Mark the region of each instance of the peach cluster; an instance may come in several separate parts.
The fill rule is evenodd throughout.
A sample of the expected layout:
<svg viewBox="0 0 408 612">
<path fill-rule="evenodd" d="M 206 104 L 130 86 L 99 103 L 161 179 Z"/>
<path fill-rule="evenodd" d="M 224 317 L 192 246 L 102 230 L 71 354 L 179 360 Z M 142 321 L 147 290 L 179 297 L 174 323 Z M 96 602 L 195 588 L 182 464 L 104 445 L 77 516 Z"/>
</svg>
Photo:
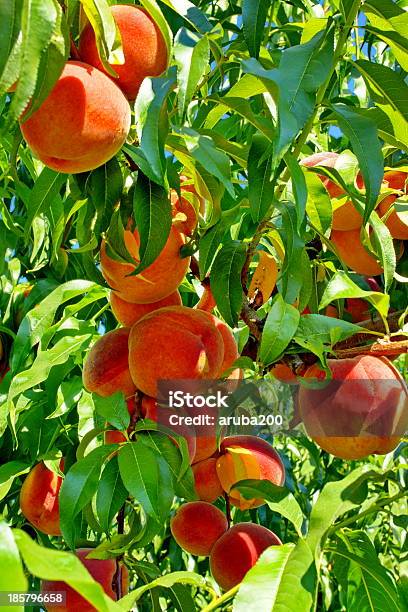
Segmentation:
<svg viewBox="0 0 408 612">
<path fill-rule="evenodd" d="M 224 514 L 218 507 L 206 502 L 198 501 L 184 504 L 178 509 L 171 521 L 171 529 L 173 537 L 182 548 L 191 554 L 199 556 L 209 556 L 211 573 L 222 589 L 229 590 L 241 582 L 249 570 L 254 566 L 262 552 L 270 546 L 278 546 L 282 544 L 280 540 L 272 531 L 258 524 L 246 523 L 238 523 L 230 527 Z"/>
<path fill-rule="evenodd" d="M 361 241 L 362 216 L 356 209 L 350 199 L 343 202 L 339 201 L 340 205 L 333 209 L 332 229 L 330 239 L 335 247 L 340 258 L 349 268 L 361 275 L 372 276 L 382 274 L 383 268 L 375 255 L 367 250 Z M 382 193 L 377 204 L 377 212 L 384 222 L 394 239 L 403 240 L 408 239 L 408 214 L 398 208 L 400 199 L 406 196 L 407 172 L 397 170 L 385 171 L 383 183 Z M 339 154 L 332 152 L 321 152 L 302 159 L 301 164 L 308 167 L 319 166 L 330 168 L 335 168 L 339 158 Z M 343 189 L 325 176 L 320 177 L 331 199 L 344 198 L 346 195 Z M 364 182 L 359 172 L 355 182 L 356 188 L 364 189 Z M 396 249 L 398 258 L 401 253 L 402 244 L 398 244 Z"/>
<path fill-rule="evenodd" d="M 130 128 L 131 118 L 129 100 L 134 100 L 145 77 L 160 75 L 168 66 L 168 53 L 164 38 L 154 20 L 144 9 L 131 5 L 113 5 L 111 11 L 121 36 L 125 63 L 112 65 L 118 77 L 114 78 L 106 73 L 97 50 L 94 32 L 90 23 L 84 29 L 79 40 L 79 56 L 81 61 L 68 61 L 55 85 L 41 106 L 30 115 L 21 117 L 21 131 L 33 154 L 52 170 L 65 173 L 78 173 L 92 170 L 105 163 L 117 153 L 124 143 Z"/>
</svg>

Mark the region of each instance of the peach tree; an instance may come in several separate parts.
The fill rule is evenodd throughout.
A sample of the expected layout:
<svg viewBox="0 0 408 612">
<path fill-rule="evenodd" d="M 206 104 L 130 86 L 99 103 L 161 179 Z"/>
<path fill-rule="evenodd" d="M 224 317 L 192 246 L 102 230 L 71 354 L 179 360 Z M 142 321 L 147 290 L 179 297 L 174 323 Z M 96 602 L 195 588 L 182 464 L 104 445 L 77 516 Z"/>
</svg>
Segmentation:
<svg viewBox="0 0 408 612">
<path fill-rule="evenodd" d="M 408 607 L 407 513 L 408 335 L 408 242 L 407 0 L 114 0 L 11 0 L 0 2 L 0 458 L 0 603 L 6 609 L 34 609 L 35 600 L 46 610 L 119 610 L 348 611 L 398 612 Z M 272 429 L 266 416 L 248 431 L 182 426 L 173 431 L 163 420 L 170 412 L 156 401 L 161 379 L 204 381 L 226 379 L 238 398 L 230 414 L 245 414 L 245 384 L 270 413 L 283 414 L 284 426 Z M 49 597 L 52 592 L 66 591 L 66 607 Z"/>
</svg>

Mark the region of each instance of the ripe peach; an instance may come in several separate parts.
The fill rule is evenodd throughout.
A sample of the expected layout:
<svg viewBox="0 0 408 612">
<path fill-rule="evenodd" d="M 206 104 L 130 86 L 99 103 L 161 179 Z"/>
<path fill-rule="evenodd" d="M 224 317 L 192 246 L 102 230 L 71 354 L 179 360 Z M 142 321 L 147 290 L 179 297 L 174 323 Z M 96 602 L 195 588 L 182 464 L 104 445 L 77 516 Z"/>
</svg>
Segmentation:
<svg viewBox="0 0 408 612">
<path fill-rule="evenodd" d="M 183 424 L 179 424 L 173 425 L 170 421 L 170 417 L 175 411 L 158 405 L 155 398 L 144 396 L 142 400 L 141 410 L 143 418 L 149 419 L 161 424 L 173 430 L 176 434 L 184 437 L 187 443 L 188 451 L 191 463 L 196 453 L 196 436 L 194 428 Z M 178 410 L 176 414 L 181 414 L 182 410 Z M 177 444 L 176 438 L 174 441 Z"/>
<path fill-rule="evenodd" d="M 31 470 L 25 479 L 21 488 L 20 495 L 20 508 L 26 519 L 40 531 L 49 535 L 61 535 L 60 527 L 59 508 L 59 503 L 58 498 L 62 480 L 61 476 L 48 469 L 44 463 L 40 462 Z M 63 460 L 60 461 L 60 469 L 63 470 L 64 466 Z"/>
<path fill-rule="evenodd" d="M 49 95 L 39 108 L 27 120 L 21 119 L 21 131 L 32 152 L 48 167 L 58 172 L 69 173 L 78 173 L 94 169 L 111 159 L 119 150 L 125 142 L 130 126 L 130 110 L 128 102 L 118 87 L 100 71 L 82 62 L 69 61 L 65 66 L 63 72 Z"/>
<path fill-rule="evenodd" d="M 217 460 L 214 456 L 194 464 L 193 464 L 192 468 L 194 476 L 196 492 L 200 500 L 211 503 L 215 501 L 219 496 L 223 495 L 223 490 L 217 474 L 216 467 Z"/>
<path fill-rule="evenodd" d="M 144 78 L 158 76 L 167 69 L 168 55 L 166 43 L 160 30 L 152 18 L 143 8 L 132 5 L 113 5 L 111 8 L 112 14 L 120 32 L 125 62 L 121 64 L 111 65 L 118 77 L 113 79 L 130 101 L 135 99 Z M 79 53 L 82 60 L 104 72 L 104 68 L 99 56 L 95 40 L 95 35 L 91 25 L 87 24 L 81 35 L 79 43 Z"/>
<path fill-rule="evenodd" d="M 182 304 L 181 298 L 178 291 L 173 292 L 168 296 L 156 302 L 147 304 L 138 304 L 129 302 L 122 299 L 115 291 L 111 291 L 110 300 L 112 311 L 115 317 L 120 324 L 126 327 L 130 327 L 145 315 L 160 308 L 167 306 L 180 305 Z"/>
<path fill-rule="evenodd" d="M 351 200 L 348 200 L 338 208 L 333 211 L 332 229 L 344 231 L 361 228 L 362 223 L 362 217 L 353 204 Z M 339 154 L 332 152 L 323 152 L 314 154 L 301 160 L 300 164 L 309 167 L 319 166 L 331 168 L 335 167 Z M 319 177 L 322 181 L 331 198 L 340 197 L 345 195 L 345 191 L 339 186 L 328 178 L 320 174 Z M 362 186 L 361 174 L 356 180 L 358 187 Z"/>
<path fill-rule="evenodd" d="M 282 545 L 281 540 L 270 530 L 260 525 L 251 523 L 238 523 L 232 527 L 221 536 L 214 545 L 211 551 L 210 558 L 210 567 L 212 575 L 221 588 L 227 591 L 240 583 L 250 569 L 254 566 L 262 552 L 271 546 L 277 546 Z"/>
<path fill-rule="evenodd" d="M 130 276 L 139 262 L 139 250 L 140 240 L 138 231 L 132 232 L 127 229 L 124 233 L 124 239 L 128 252 L 135 261 L 135 266 L 115 260 L 108 255 L 105 242 L 102 240 L 100 255 L 102 273 L 109 286 L 117 291 L 119 297 L 125 301 L 141 304 L 150 304 L 163 299 L 174 293 L 186 274 L 191 258 L 181 258 L 180 251 L 185 241 L 184 236 L 176 228 L 172 227 L 169 237 L 163 249 L 154 262 L 139 274 Z"/>
<path fill-rule="evenodd" d="M 107 333 L 97 340 L 89 352 L 85 361 L 83 369 L 83 380 L 85 388 L 90 392 L 94 392 L 103 397 L 106 397 L 120 391 L 124 393 L 126 397 L 134 395 L 136 388 L 132 380 L 129 369 L 128 354 L 128 345 L 130 330 L 127 328 L 121 328 Z"/>
<path fill-rule="evenodd" d="M 220 454 L 216 466 L 218 477 L 225 492 L 229 494 L 231 503 L 243 510 L 260 506 L 265 502 L 261 499 L 245 499 L 238 490 L 234 490 L 234 486 L 238 481 L 246 479 L 265 479 L 279 486 L 283 485 L 285 478 L 285 472 L 283 464 L 278 454 L 269 443 L 259 437 L 246 435 L 226 437 L 221 444 Z"/>
<path fill-rule="evenodd" d="M 361 241 L 359 228 L 348 231 L 342 231 L 332 230 L 330 238 L 337 250 L 340 258 L 347 266 L 359 274 L 369 276 L 375 276 L 383 273 L 383 269 L 375 258 L 366 250 Z"/>
<path fill-rule="evenodd" d="M 301 387 L 299 397 L 300 414 L 309 435 L 324 450 L 343 459 L 360 459 L 372 454 L 384 454 L 395 448 L 408 425 L 408 392 L 405 382 L 395 367 L 385 358 L 366 355 L 362 355 L 351 359 L 328 360 L 333 379 L 321 388 L 313 388 Z M 306 377 L 324 381 L 326 377 L 325 372 L 317 365 L 313 365 L 306 371 Z"/>
<path fill-rule="evenodd" d="M 224 358 L 224 343 L 221 334 L 212 322 L 208 318 L 207 313 L 182 306 L 171 306 L 152 312 L 141 319 L 132 327 L 129 340 L 129 363 L 131 375 L 136 386 L 147 395 L 157 397 L 157 383 L 161 380 L 196 379 L 211 379 L 217 377 Z"/>
<path fill-rule="evenodd" d="M 87 555 L 93 550 L 89 548 L 76 549 L 76 555 L 94 579 L 96 581 L 100 583 L 104 591 L 111 599 L 116 601 L 117 597 L 113 587 L 116 577 L 118 569 L 121 571 L 121 585 L 122 595 L 128 594 L 129 576 L 127 568 L 122 563 L 112 559 L 98 560 L 100 559 L 87 559 Z M 66 592 L 66 601 L 65 605 L 48 603 L 44 606 L 47 611 L 60 612 L 97 612 L 95 607 L 65 582 L 44 580 L 41 585 L 42 589 L 42 593 L 51 592 Z"/>
<path fill-rule="evenodd" d="M 206 311 L 203 311 L 208 320 L 212 322 L 220 333 L 222 337 L 224 348 L 224 357 L 218 373 L 219 376 L 232 367 L 233 363 L 238 359 L 239 355 L 236 342 L 231 330 L 228 325 L 214 315 Z M 236 369 L 227 377 L 230 379 L 237 379 L 242 377 L 242 373 L 240 369 Z"/>
<path fill-rule="evenodd" d="M 394 210 L 385 222 L 393 238 L 408 240 L 408 214 L 405 212 L 405 220 L 399 217 L 395 210 Z M 396 170 L 392 171 L 386 172 L 384 176 L 384 181 L 389 188 L 395 189 L 401 191 L 405 196 L 407 193 L 407 181 L 408 173 L 406 172 Z M 391 194 L 381 201 L 379 205 L 379 214 L 382 218 L 396 202 L 398 204 L 398 196 L 395 194 Z"/>
<path fill-rule="evenodd" d="M 178 545 L 186 551 L 194 555 L 201 556 L 206 556 L 210 555 L 211 550 L 215 543 L 228 528 L 228 522 L 221 510 L 207 502 L 199 501 L 195 502 L 189 502 L 181 506 L 171 520 L 170 525 L 172 534 Z"/>
<path fill-rule="evenodd" d="M 297 384 L 297 376 L 287 364 L 282 363 L 278 363 L 272 366 L 270 371 L 273 376 L 278 380 L 285 383 L 290 384 Z"/>
</svg>

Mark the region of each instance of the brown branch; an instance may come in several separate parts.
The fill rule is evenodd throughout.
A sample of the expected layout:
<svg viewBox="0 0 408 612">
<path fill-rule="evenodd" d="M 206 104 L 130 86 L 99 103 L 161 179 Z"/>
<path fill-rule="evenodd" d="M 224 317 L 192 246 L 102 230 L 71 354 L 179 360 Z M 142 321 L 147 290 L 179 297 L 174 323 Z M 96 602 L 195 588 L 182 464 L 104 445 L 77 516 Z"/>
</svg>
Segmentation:
<svg viewBox="0 0 408 612">
<path fill-rule="evenodd" d="M 227 493 L 224 493 L 224 495 L 226 506 L 226 516 L 227 520 L 228 528 L 230 528 L 232 520 L 231 515 L 231 508 L 230 501 L 229 497 Z"/>
<path fill-rule="evenodd" d="M 251 333 L 256 339 L 258 341 L 260 340 L 263 326 L 263 322 L 258 316 L 255 310 L 254 311 L 250 306 L 245 298 L 241 313 L 241 318 L 247 325 Z"/>
<path fill-rule="evenodd" d="M 396 357 L 402 354 L 408 353 L 408 340 L 404 340 L 402 341 L 390 341 L 384 342 L 378 341 L 370 345 L 364 346 L 357 346 L 339 350 L 335 350 L 335 357 L 338 359 L 352 358 L 361 355 L 371 355 L 381 357 Z"/>
</svg>

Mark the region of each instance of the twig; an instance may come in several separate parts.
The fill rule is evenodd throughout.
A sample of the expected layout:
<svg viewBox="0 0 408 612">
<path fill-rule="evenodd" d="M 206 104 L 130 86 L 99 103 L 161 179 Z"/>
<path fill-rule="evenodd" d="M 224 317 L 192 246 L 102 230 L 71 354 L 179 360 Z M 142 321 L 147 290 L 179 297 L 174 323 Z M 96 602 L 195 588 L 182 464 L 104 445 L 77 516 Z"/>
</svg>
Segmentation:
<svg viewBox="0 0 408 612">
<path fill-rule="evenodd" d="M 251 334 L 259 341 L 261 337 L 263 324 L 262 320 L 258 316 L 255 310 L 250 307 L 246 299 L 245 298 L 241 312 L 241 319 L 247 324 Z"/>
<path fill-rule="evenodd" d="M 335 348 L 335 355 L 337 359 L 341 359 L 350 358 L 361 355 L 371 355 L 381 357 L 381 356 L 388 357 L 396 357 L 402 354 L 408 353 L 408 340 L 401 341 L 390 341 L 384 342 L 378 341 L 370 345 L 364 346 L 358 346 L 337 350 Z"/>
<path fill-rule="evenodd" d="M 228 528 L 230 528 L 232 520 L 231 517 L 231 508 L 229 496 L 226 492 L 224 495 L 226 506 L 226 515 L 228 526 Z"/>
</svg>

